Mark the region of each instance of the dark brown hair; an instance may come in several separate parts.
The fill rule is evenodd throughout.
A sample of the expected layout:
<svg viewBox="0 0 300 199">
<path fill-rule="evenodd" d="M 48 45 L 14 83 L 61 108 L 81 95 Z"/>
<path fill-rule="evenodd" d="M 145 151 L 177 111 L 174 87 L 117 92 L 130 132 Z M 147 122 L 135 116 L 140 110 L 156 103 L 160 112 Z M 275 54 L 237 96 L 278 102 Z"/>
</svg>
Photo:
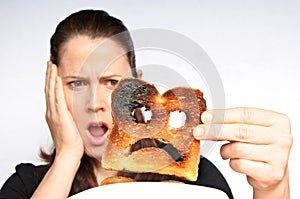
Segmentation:
<svg viewBox="0 0 300 199">
<path fill-rule="evenodd" d="M 50 59 L 54 64 L 59 65 L 61 59 L 60 55 L 60 51 L 65 43 L 75 36 L 82 35 L 90 37 L 91 39 L 102 38 L 111 38 L 121 46 L 127 53 L 126 53 L 131 69 L 132 74 L 135 78 L 137 76 L 136 71 L 135 58 L 135 54 L 132 40 L 130 34 L 128 30 L 121 20 L 109 15 L 107 12 L 100 10 L 82 10 L 72 14 L 59 23 L 55 31 L 51 38 L 50 43 Z"/>
<path fill-rule="evenodd" d="M 126 53 L 131 69 L 132 75 L 136 78 L 135 55 L 133 48 L 133 44 L 128 30 L 122 22 L 118 19 L 109 15 L 107 12 L 100 10 L 82 10 L 72 14 L 59 23 L 50 41 L 50 60 L 55 64 L 59 66 L 59 64 L 62 58 L 60 53 L 63 46 L 67 42 L 72 38 L 76 36 L 82 35 L 90 37 L 91 39 L 100 38 L 109 38 L 114 37 L 114 39 L 127 53 Z M 72 195 L 84 190 L 94 187 L 98 185 L 96 175 L 95 177 L 94 169 L 96 165 L 96 160 L 84 154 L 81 160 L 81 164 L 77 172 L 71 188 L 70 195 Z M 48 154 L 42 150 L 40 156 L 48 163 L 47 170 L 52 164 L 55 157 L 55 148 L 52 153 Z M 119 34 L 122 36 L 113 37 Z"/>
</svg>

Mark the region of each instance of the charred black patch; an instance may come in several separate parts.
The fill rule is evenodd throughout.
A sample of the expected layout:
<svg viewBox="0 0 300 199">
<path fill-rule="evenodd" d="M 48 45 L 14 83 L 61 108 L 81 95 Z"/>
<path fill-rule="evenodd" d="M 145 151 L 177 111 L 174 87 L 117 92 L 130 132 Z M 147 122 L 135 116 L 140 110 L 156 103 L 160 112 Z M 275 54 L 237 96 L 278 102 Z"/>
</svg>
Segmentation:
<svg viewBox="0 0 300 199">
<path fill-rule="evenodd" d="M 144 148 L 152 148 L 150 147 L 159 148 L 165 150 L 172 158 L 174 161 L 178 162 L 183 161 L 183 157 L 182 156 L 179 152 L 172 144 L 158 139 L 145 138 L 140 140 L 139 140 L 132 145 L 130 149 L 130 151 L 131 153 L 135 151 L 137 151 Z"/>
</svg>

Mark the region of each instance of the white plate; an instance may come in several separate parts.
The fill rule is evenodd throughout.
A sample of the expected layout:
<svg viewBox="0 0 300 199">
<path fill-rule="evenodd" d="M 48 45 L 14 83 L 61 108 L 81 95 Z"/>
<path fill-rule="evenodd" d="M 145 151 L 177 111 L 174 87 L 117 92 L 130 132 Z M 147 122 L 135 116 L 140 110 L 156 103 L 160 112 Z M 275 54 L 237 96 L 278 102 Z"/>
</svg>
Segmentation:
<svg viewBox="0 0 300 199">
<path fill-rule="evenodd" d="M 223 192 L 219 190 L 211 188 L 201 186 L 184 184 L 175 183 L 159 182 L 131 182 L 127 183 L 120 183 L 101 186 L 89 189 L 72 196 L 68 199 L 79 199 L 102 198 L 117 198 L 128 199 L 126 198 L 134 199 L 161 198 L 165 197 L 174 199 L 175 198 L 186 199 L 191 197 L 194 198 L 205 198 L 224 199 L 228 199 L 227 195 Z"/>
</svg>

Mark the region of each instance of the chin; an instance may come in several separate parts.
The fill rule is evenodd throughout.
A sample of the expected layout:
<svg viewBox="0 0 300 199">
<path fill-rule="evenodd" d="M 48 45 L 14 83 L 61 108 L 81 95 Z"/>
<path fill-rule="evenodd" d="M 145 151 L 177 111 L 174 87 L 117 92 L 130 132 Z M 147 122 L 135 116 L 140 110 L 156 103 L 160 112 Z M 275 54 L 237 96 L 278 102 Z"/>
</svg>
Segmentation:
<svg viewBox="0 0 300 199">
<path fill-rule="evenodd" d="M 90 157 L 99 160 L 97 161 L 101 161 L 104 147 L 104 145 L 96 147 L 86 147 L 85 152 L 86 155 Z"/>
</svg>

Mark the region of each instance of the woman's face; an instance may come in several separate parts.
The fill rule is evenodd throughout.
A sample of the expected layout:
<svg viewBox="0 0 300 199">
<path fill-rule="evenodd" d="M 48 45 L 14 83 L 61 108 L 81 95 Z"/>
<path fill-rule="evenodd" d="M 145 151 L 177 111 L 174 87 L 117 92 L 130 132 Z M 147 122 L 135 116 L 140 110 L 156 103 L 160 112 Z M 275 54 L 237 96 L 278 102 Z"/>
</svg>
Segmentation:
<svg viewBox="0 0 300 199">
<path fill-rule="evenodd" d="M 108 130 L 112 124 L 111 111 L 111 93 L 120 79 L 130 74 L 130 66 L 128 60 L 121 47 L 112 41 L 107 42 L 103 39 L 91 39 L 85 36 L 78 36 L 71 39 L 65 44 L 60 52 L 61 59 L 59 67 L 59 74 L 62 78 L 65 97 L 67 106 L 73 117 L 83 141 L 85 147 L 85 151 L 88 155 L 96 158 L 100 160 L 103 152 L 103 148 L 106 138 Z"/>
</svg>

